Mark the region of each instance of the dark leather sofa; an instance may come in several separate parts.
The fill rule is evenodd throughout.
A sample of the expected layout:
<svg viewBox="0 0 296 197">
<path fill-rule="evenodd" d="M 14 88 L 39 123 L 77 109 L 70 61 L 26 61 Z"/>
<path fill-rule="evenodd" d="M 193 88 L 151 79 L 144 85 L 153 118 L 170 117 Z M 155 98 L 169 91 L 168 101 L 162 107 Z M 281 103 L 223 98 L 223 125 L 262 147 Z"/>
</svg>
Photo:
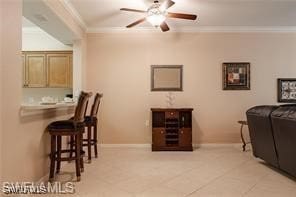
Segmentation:
<svg viewBox="0 0 296 197">
<path fill-rule="evenodd" d="M 249 128 L 252 147 L 254 156 L 262 159 L 271 165 L 284 171 L 291 175 L 296 177 L 296 105 L 284 105 L 282 106 L 257 106 L 250 109 L 246 112 Z"/>
</svg>

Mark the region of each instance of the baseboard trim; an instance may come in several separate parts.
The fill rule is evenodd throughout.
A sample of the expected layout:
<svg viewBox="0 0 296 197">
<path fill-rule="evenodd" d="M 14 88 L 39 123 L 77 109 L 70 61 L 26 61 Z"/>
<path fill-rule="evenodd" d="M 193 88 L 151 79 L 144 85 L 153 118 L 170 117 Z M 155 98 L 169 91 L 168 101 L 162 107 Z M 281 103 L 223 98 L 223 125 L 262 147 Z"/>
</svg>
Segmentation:
<svg viewBox="0 0 296 197">
<path fill-rule="evenodd" d="M 151 148 L 151 144 L 100 144 L 100 147 L 105 148 Z"/>
<path fill-rule="evenodd" d="M 211 148 L 220 147 L 218 148 L 225 147 L 232 147 L 236 148 L 242 145 L 241 143 L 204 143 L 200 144 L 193 144 L 193 147 L 196 148 Z"/>
<path fill-rule="evenodd" d="M 100 147 L 105 148 L 151 148 L 151 144 L 100 144 Z M 199 148 L 206 147 L 208 148 L 213 147 L 236 147 L 234 148 L 241 146 L 241 143 L 204 143 L 200 144 L 193 144 L 194 149 L 195 148 Z"/>
</svg>

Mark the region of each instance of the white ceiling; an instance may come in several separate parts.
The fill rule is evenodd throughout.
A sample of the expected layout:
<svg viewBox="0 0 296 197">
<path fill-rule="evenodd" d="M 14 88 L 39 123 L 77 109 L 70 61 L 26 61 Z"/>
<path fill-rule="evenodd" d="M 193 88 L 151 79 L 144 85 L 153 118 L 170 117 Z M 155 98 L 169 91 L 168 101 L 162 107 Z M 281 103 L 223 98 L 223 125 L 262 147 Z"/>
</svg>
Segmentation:
<svg viewBox="0 0 296 197">
<path fill-rule="evenodd" d="M 246 30 L 251 29 L 258 30 L 262 29 L 279 30 L 296 30 L 296 0 L 173 0 L 177 3 L 168 10 L 171 12 L 180 12 L 194 14 L 198 15 L 198 21 L 190 21 L 178 19 L 166 19 L 171 29 L 178 31 L 179 30 L 209 29 L 216 30 L 229 28 L 234 30 L 244 29 Z M 135 21 L 144 15 L 140 13 L 125 12 L 118 10 L 122 7 L 141 9 L 146 9 L 154 0 L 66 0 L 68 5 L 76 12 L 76 16 L 84 22 L 89 32 L 90 31 L 100 31 L 116 29 L 124 29 L 125 26 Z M 139 28 L 149 28 L 152 26 L 146 22 L 136 27 Z"/>
<path fill-rule="evenodd" d="M 23 0 L 23 26 L 25 28 L 30 28 L 31 30 L 35 28 L 37 31 L 39 27 L 40 28 L 61 42 L 67 45 L 68 45 L 72 44 L 74 39 L 75 40 L 79 38 L 78 37 L 61 19 L 61 18 L 56 15 L 51 8 L 49 8 L 45 1 L 35 0 Z"/>
</svg>

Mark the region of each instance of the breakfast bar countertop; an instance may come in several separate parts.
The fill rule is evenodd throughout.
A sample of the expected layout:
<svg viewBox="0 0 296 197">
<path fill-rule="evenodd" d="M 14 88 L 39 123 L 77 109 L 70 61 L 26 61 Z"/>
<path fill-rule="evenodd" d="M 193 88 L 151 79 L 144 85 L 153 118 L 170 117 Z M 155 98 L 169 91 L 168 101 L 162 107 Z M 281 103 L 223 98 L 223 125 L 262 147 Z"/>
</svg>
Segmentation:
<svg viewBox="0 0 296 197">
<path fill-rule="evenodd" d="M 69 103 L 61 102 L 62 103 L 48 104 L 41 104 L 35 103 L 31 104 L 25 103 L 21 105 L 21 109 L 24 110 L 37 110 L 50 109 L 63 108 L 72 107 L 76 106 L 76 103 L 74 102 Z"/>
</svg>

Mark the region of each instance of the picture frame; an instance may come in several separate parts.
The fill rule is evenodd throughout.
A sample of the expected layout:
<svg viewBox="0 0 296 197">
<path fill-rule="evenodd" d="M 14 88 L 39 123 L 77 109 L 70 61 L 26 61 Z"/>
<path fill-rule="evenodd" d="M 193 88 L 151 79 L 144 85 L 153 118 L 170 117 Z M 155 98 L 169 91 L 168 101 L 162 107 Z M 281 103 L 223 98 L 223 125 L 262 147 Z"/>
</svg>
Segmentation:
<svg viewBox="0 0 296 197">
<path fill-rule="evenodd" d="M 183 65 L 151 65 L 151 91 L 183 91 Z"/>
<path fill-rule="evenodd" d="M 279 78 L 278 81 L 278 102 L 283 103 L 296 103 L 296 78 Z"/>
<path fill-rule="evenodd" d="M 223 71 L 222 74 L 223 72 L 222 80 L 223 78 L 223 90 L 250 90 L 250 63 L 248 62 L 226 62 L 228 63 L 223 63 L 222 67 Z"/>
</svg>

